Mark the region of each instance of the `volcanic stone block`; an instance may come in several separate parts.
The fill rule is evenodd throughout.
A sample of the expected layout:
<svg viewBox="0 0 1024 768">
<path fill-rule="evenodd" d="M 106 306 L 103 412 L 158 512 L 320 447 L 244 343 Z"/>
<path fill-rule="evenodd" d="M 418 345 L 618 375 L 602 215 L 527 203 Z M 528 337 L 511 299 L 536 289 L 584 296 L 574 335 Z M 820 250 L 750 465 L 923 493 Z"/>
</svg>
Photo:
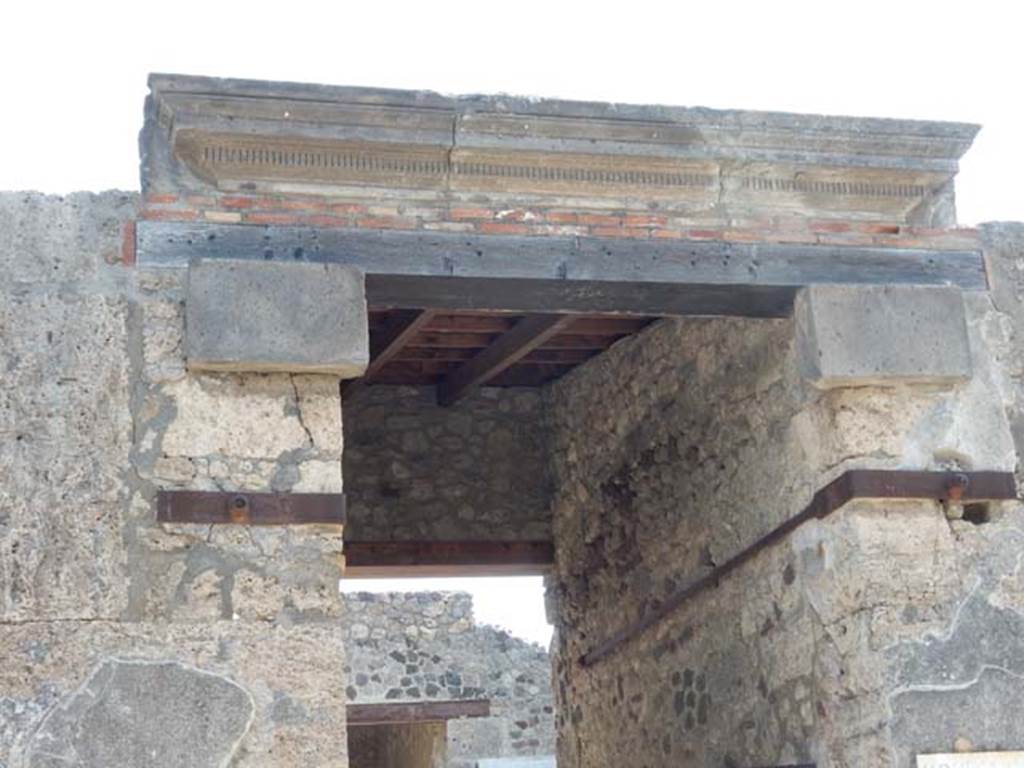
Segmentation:
<svg viewBox="0 0 1024 768">
<path fill-rule="evenodd" d="M 797 346 L 801 372 L 813 385 L 824 389 L 854 386 L 891 386 L 905 384 L 951 385 L 971 377 L 970 350 L 962 296 L 958 288 L 939 286 L 876 286 L 814 285 L 799 291 L 795 307 Z"/>
<path fill-rule="evenodd" d="M 33 738 L 29 763 L 32 768 L 44 768 L 60 762 L 85 767 L 115 766 L 213 767 L 225 764 L 250 726 L 255 705 L 246 691 L 225 677 L 210 674 L 170 661 L 163 662 L 107 660 L 92 674 L 85 686 L 49 714 Z"/>
<path fill-rule="evenodd" d="M 224 371 L 322 373 L 349 379 L 364 373 L 369 359 L 367 313 L 362 271 L 345 265 L 314 263 L 276 263 L 235 260 L 197 260 L 190 263 L 186 304 L 186 356 L 190 370 Z"/>
</svg>

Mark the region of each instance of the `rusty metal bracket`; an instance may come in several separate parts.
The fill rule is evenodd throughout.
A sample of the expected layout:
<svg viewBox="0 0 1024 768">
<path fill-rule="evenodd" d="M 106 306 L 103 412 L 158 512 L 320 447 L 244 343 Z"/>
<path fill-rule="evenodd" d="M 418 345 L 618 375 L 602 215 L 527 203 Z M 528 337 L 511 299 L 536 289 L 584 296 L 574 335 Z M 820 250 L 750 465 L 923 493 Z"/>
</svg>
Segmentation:
<svg viewBox="0 0 1024 768">
<path fill-rule="evenodd" d="M 227 524 L 244 525 L 291 525 L 314 524 L 343 525 L 345 520 L 345 498 L 343 494 L 306 494 L 180 491 L 161 490 L 157 494 L 157 521 L 167 523 Z"/>
<path fill-rule="evenodd" d="M 722 579 L 752 559 L 761 551 L 780 542 L 809 520 L 824 518 L 854 499 L 914 499 L 953 502 L 1008 500 L 1017 498 L 1017 489 L 1013 473 L 985 471 L 971 472 L 943 472 L 861 469 L 848 471 L 815 493 L 810 503 L 797 515 L 785 521 L 731 558 L 685 586 L 669 594 L 664 601 L 633 624 L 618 631 L 581 656 L 578 663 L 587 668 L 608 657 L 655 625 L 661 622 L 695 596 L 720 583 Z"/>
</svg>

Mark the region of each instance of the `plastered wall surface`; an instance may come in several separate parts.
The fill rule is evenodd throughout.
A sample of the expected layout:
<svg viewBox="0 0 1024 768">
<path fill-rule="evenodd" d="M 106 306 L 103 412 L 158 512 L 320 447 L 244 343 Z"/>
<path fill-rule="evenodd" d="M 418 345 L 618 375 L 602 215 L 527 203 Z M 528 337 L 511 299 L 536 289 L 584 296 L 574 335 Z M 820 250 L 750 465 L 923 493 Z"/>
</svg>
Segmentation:
<svg viewBox="0 0 1024 768">
<path fill-rule="evenodd" d="M 484 699 L 491 701 L 491 717 L 448 721 L 447 768 L 475 768 L 477 758 L 520 757 L 554 754 L 555 740 L 550 656 L 541 647 L 474 621 L 471 596 L 463 593 L 373 593 L 346 593 L 349 683 L 347 693 L 350 702 L 359 704 Z"/>
<path fill-rule="evenodd" d="M 678 588 L 699 576 L 804 507 L 814 491 L 849 467 L 1014 469 L 1019 405 L 1020 229 L 985 229 L 996 289 L 966 299 L 974 372 L 970 381 L 953 387 L 841 388 L 822 393 L 805 385 L 796 373 L 792 321 L 721 320 L 664 322 L 554 384 L 547 392 L 557 492 L 554 521 L 559 566 L 549 594 L 559 623 L 556 658 L 560 766 L 761 765 L 813 762 L 820 766 L 911 766 L 918 751 L 950 751 L 959 737 L 981 750 L 1019 747 L 1020 653 L 1019 544 L 1024 518 L 1019 504 L 994 505 L 985 524 L 949 518 L 938 502 L 855 502 L 821 522 L 806 525 L 605 661 L 584 670 L 578 657 Z"/>
<path fill-rule="evenodd" d="M 345 765 L 344 658 L 337 579 L 340 573 L 341 530 L 156 525 L 154 501 L 157 489 L 341 491 L 341 428 L 337 381 L 329 377 L 276 375 L 199 375 L 186 373 L 182 349 L 182 274 L 127 268 L 123 263 L 125 223 L 136 213 L 137 197 L 129 193 L 77 194 L 64 198 L 11 193 L 0 196 L 0 367 L 4 372 L 0 411 L 0 655 L 7 661 L 0 671 L 0 766 L 105 765 Z M 205 712 L 216 704 L 218 718 L 207 723 Z"/>
</svg>

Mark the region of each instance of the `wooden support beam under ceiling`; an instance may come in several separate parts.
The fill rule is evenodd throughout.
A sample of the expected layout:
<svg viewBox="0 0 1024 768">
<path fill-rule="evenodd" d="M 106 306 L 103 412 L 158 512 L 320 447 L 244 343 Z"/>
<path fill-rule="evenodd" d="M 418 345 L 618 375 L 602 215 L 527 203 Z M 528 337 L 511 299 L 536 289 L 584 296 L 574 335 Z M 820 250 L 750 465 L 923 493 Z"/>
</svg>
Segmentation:
<svg viewBox="0 0 1024 768">
<path fill-rule="evenodd" d="M 342 383 L 341 393 L 350 396 L 360 387 L 371 383 L 384 367 L 394 359 L 417 335 L 431 320 L 436 314 L 434 310 L 421 309 L 419 310 L 402 310 L 390 317 L 382 327 L 373 331 L 370 338 L 370 361 L 364 374 L 360 379 L 349 380 Z"/>
<path fill-rule="evenodd" d="M 442 405 L 452 405 L 475 389 L 497 376 L 568 326 L 574 321 L 573 315 L 539 314 L 525 317 L 484 350 L 443 379 L 438 386 L 438 402 Z"/>
<path fill-rule="evenodd" d="M 359 726 L 404 723 L 445 722 L 453 719 L 483 717 L 490 717 L 490 700 L 458 700 L 456 701 L 442 701 L 360 704 L 350 704 L 346 706 L 347 726 Z"/>
<path fill-rule="evenodd" d="M 554 565 L 554 547 L 551 541 L 346 541 L 344 545 L 345 559 L 345 578 L 413 578 L 417 577 L 545 575 Z"/>
<path fill-rule="evenodd" d="M 397 313 L 376 333 L 371 336 L 370 344 L 371 360 L 362 380 L 369 382 L 386 365 L 428 324 L 435 314 L 434 310 L 424 309 L 422 310 L 404 310 Z"/>
</svg>

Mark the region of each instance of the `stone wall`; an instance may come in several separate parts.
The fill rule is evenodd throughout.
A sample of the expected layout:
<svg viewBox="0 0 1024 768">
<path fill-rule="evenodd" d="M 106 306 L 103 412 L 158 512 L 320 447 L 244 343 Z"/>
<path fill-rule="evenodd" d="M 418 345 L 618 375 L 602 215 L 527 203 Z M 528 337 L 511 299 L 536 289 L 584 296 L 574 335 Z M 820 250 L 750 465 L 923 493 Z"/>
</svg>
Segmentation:
<svg viewBox="0 0 1024 768">
<path fill-rule="evenodd" d="M 993 292 L 965 295 L 974 373 L 961 385 L 813 388 L 798 376 L 794 322 L 715 319 L 663 322 L 570 374 L 544 394 L 484 393 L 442 414 L 417 391 L 379 391 L 364 403 L 349 402 L 355 536 L 546 535 L 549 497 L 559 561 L 549 595 L 558 630 L 556 649 L 559 749 L 563 766 L 683 764 L 743 766 L 812 760 L 820 766 L 911 766 L 916 751 L 948 751 L 957 737 L 982 750 L 1021 746 L 1024 596 L 1020 550 L 1024 513 L 1016 503 L 964 511 L 924 502 L 859 502 L 801 530 L 598 666 L 580 668 L 579 655 L 806 505 L 813 492 L 849 467 L 1014 469 L 1023 445 L 1024 230 L 1017 224 L 982 228 Z M 172 270 L 131 269 L 130 224 L 140 202 L 133 194 L 111 193 L 60 198 L 5 193 L 0 201 L 0 486 L 0 659 L 0 767 L 135 765 L 192 766 L 346 765 L 345 704 L 355 702 L 487 696 L 496 704 L 494 719 L 451 724 L 449 750 L 457 766 L 488 750 L 527 755 L 549 752 L 552 736 L 545 655 L 498 632 L 388 601 L 371 622 L 372 604 L 350 601 L 350 617 L 337 593 L 341 548 L 340 530 L 157 525 L 153 513 L 158 488 L 340 492 L 342 435 L 337 379 L 315 376 L 189 373 L 183 360 L 183 275 Z M 909 222 L 808 222 L 793 235 L 776 219 L 772 236 L 752 226 L 731 233 L 742 238 L 970 246 L 973 233 L 920 235 Z M 518 217 L 534 236 L 553 234 L 526 209 L 447 209 L 438 224 L 499 224 Z M 148 201 L 148 217 L 196 218 L 187 198 L 164 194 Z M 422 434 L 467 456 L 451 476 L 443 456 L 422 449 Z M 388 511 L 408 502 L 431 511 L 402 529 Z M 610 212 L 622 237 L 656 237 L 660 226 L 626 227 L 626 214 Z M 261 198 L 239 197 L 231 203 L 254 209 Z M 359 226 L 401 226 L 366 216 Z M 375 620 L 402 630 L 374 635 Z M 680 222 L 671 236 L 699 237 Z M 550 475 L 539 457 L 550 450 Z"/>
<path fill-rule="evenodd" d="M 157 525 L 154 496 L 159 488 L 340 491 L 341 424 L 336 378 L 309 376 L 187 374 L 183 360 L 182 273 L 126 268 L 123 259 L 138 196 L 108 193 L 61 198 L 9 193 L 0 198 L 0 332 L 0 368 L 5 372 L 0 401 L 0 654 L 7 662 L 0 671 L 0 766 L 149 765 L 158 753 L 163 766 L 268 765 L 345 765 L 343 649 L 339 618 L 340 530 Z M 198 714 L 210 706 L 219 714 L 208 724 Z"/>
<path fill-rule="evenodd" d="M 912 766 L 916 751 L 951 751 L 957 735 L 984 749 L 1020 746 L 1019 724 L 1008 722 L 1022 693 L 1016 659 L 1024 650 L 1018 632 L 1019 540 L 1024 515 L 1017 504 L 993 505 L 986 525 L 950 518 L 932 502 L 858 502 L 799 530 L 602 662 L 586 669 L 577 662 L 585 652 L 803 508 L 816 490 L 850 467 L 1012 469 L 1017 459 L 1004 401 L 1014 403 L 1016 358 L 1013 323 L 997 292 L 965 297 L 974 366 L 971 381 L 952 387 L 909 386 L 814 389 L 799 378 L 793 321 L 710 320 L 665 321 L 573 372 L 547 390 L 556 486 L 554 526 L 558 563 L 549 594 L 558 623 L 555 655 L 560 766 L 650 765 L 743 766 L 814 762 L 819 766 Z"/>
<path fill-rule="evenodd" d="M 461 539 L 550 540 L 550 486 L 539 390 L 519 388 L 483 388 L 450 408 L 438 406 L 434 387 L 365 387 L 343 401 L 346 448 L 344 458 L 348 512 L 346 537 L 352 540 L 456 540 Z"/>
<path fill-rule="evenodd" d="M 554 722 L 550 659 L 544 649 L 496 629 L 474 623 L 471 596 L 461 593 L 403 593 L 385 594 L 353 593 L 347 594 L 348 701 L 361 704 L 435 700 L 490 699 L 491 717 L 448 721 L 448 768 L 474 768 L 477 758 L 546 755 L 554 754 Z"/>
</svg>

